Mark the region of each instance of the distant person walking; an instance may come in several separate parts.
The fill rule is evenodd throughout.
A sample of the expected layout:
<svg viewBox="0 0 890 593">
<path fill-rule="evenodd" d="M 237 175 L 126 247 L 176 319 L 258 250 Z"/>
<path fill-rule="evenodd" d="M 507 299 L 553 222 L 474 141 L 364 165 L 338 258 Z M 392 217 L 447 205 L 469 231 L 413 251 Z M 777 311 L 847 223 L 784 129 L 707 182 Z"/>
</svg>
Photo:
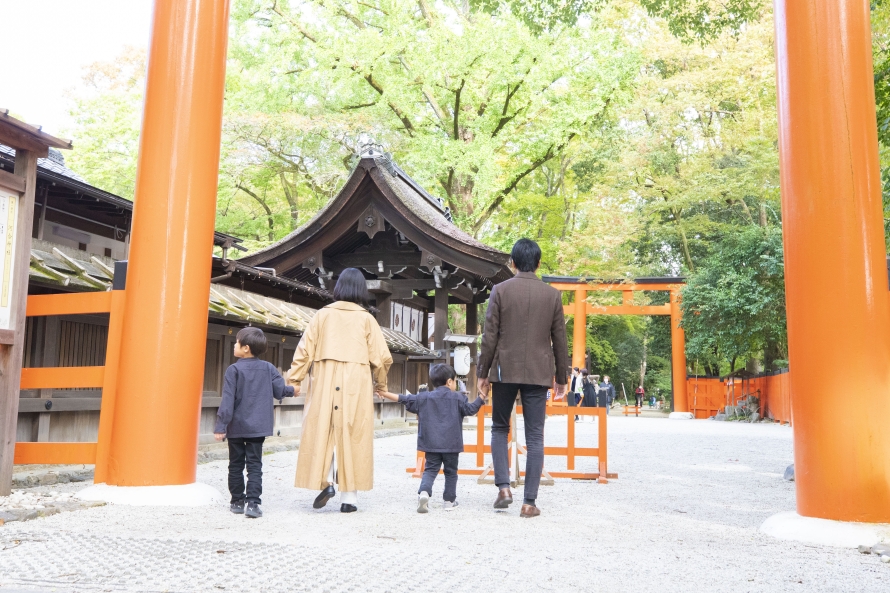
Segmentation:
<svg viewBox="0 0 890 593">
<path fill-rule="evenodd" d="M 590 379 L 588 369 L 582 369 L 581 374 L 582 374 L 583 398 L 581 402 L 581 407 L 598 407 L 598 397 L 599 387 L 595 382 Z"/>
<path fill-rule="evenodd" d="M 515 277 L 493 286 L 486 314 L 478 371 L 478 389 L 485 395 L 492 388 L 493 421 L 491 444 L 496 484 L 499 491 L 493 507 L 505 510 L 513 501 L 510 485 L 507 439 L 513 407 L 518 393 L 522 402 L 527 452 L 526 479 L 521 517 L 534 517 L 540 514 L 536 502 L 544 458 L 543 432 L 546 414 L 547 391 L 556 379 L 556 398 L 566 393 L 570 369 L 562 300 L 560 292 L 541 281 L 536 274 L 541 258 L 541 248 L 532 240 L 522 238 L 512 247 L 511 264 L 516 270 Z"/>
<path fill-rule="evenodd" d="M 635 405 L 638 407 L 642 407 L 643 399 L 645 394 L 645 390 L 641 384 L 635 391 Z"/>
<path fill-rule="evenodd" d="M 316 509 L 324 507 L 335 494 L 334 482 L 340 487 L 341 512 L 347 513 L 357 511 L 357 491 L 372 490 L 373 483 L 374 391 L 387 392 L 387 372 L 393 361 L 377 321 L 368 311 L 370 297 L 363 274 L 354 267 L 342 271 L 333 292 L 335 302 L 324 307 L 313 317 L 297 347 L 287 378 L 299 394 L 300 384 L 312 367 L 311 391 L 307 396 L 295 483 L 298 488 L 321 490 L 313 505 Z"/>
<path fill-rule="evenodd" d="M 615 390 L 614 385 L 610 381 L 610 377 L 604 374 L 603 381 L 600 385 L 600 390 L 605 392 L 606 398 L 606 402 L 607 414 L 609 414 L 615 397 Z"/>
</svg>

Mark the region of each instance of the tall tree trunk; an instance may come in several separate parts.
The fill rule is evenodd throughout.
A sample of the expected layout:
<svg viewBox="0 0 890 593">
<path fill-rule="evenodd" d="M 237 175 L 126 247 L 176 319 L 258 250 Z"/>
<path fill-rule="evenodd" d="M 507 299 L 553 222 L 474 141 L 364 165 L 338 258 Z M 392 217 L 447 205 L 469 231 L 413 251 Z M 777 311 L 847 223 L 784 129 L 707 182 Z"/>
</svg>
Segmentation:
<svg viewBox="0 0 890 593">
<path fill-rule="evenodd" d="M 282 170 L 279 174 L 283 190 L 290 209 L 290 215 L 292 223 L 291 226 L 292 229 L 298 227 L 299 211 L 299 197 L 297 196 L 295 187 L 286 179 L 285 172 Z"/>
<path fill-rule="evenodd" d="M 269 228 L 268 239 L 270 242 L 274 241 L 274 220 L 272 212 L 265 200 L 261 198 L 255 193 L 239 183 L 237 188 L 246 193 L 256 200 L 262 207 L 266 213 Z"/>
</svg>

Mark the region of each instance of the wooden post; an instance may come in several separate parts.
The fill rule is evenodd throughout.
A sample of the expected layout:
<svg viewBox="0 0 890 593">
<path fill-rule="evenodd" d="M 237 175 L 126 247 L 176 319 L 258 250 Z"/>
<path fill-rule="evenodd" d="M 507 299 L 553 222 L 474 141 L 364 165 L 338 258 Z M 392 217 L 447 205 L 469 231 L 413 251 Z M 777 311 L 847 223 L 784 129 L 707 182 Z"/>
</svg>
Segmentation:
<svg viewBox="0 0 890 593">
<path fill-rule="evenodd" d="M 471 358 L 470 371 L 467 380 L 468 382 L 469 398 L 472 402 L 475 398 L 477 393 L 477 377 L 476 373 L 477 349 L 477 345 L 474 341 L 470 346 L 470 352 Z M 466 335 L 477 335 L 478 329 L 478 323 L 477 319 L 478 311 L 478 305 L 474 302 L 466 305 Z"/>
<path fill-rule="evenodd" d="M 119 373 L 107 466 L 107 484 L 122 486 L 147 486 L 195 483 L 207 326 L 207 308 L 210 286 L 211 261 L 209 257 L 215 223 L 229 9 L 229 0 L 155 0 L 135 193 L 137 206 L 134 213 L 123 315 Z"/>
<path fill-rule="evenodd" d="M 9 222 L 13 223 L 14 235 L 7 231 L 4 235 L 10 243 L 0 246 L 0 257 L 5 257 L 3 278 L 0 278 L 0 306 L 9 307 L 9 324 L 0 325 L 0 400 L 0 497 L 11 494 L 11 486 L 19 404 L 19 392 L 25 333 L 27 289 L 32 235 L 37 163 L 38 153 L 17 148 L 13 175 L 24 182 L 23 191 L 4 190 L 0 198 L 6 200 L 5 208 L 0 211 L 8 215 L 2 223 L 9 230 Z"/>
<path fill-rule="evenodd" d="M 109 318 L 108 334 L 106 351 L 105 370 L 103 378 L 102 400 L 98 431 L 96 461 L 94 471 L 94 483 L 106 483 L 108 478 L 108 463 L 113 427 L 119 370 L 119 358 L 121 346 L 123 313 L 125 304 L 125 292 L 123 288 L 123 282 L 119 280 L 120 275 L 125 277 L 126 263 L 118 262 L 115 267 L 115 273 L 116 285 L 112 291 L 112 300 Z"/>
<path fill-rule="evenodd" d="M 447 360 L 447 354 L 444 353 L 445 345 L 444 339 L 448 326 L 448 289 L 445 287 L 435 289 L 434 309 L 434 349 L 443 351 L 443 358 Z"/>
<path fill-rule="evenodd" d="M 597 408 L 598 432 L 598 460 L 599 474 L 598 483 L 608 483 L 607 460 L 608 456 L 607 447 L 607 417 L 603 408 Z"/>
<path fill-rule="evenodd" d="M 380 327 L 387 328 L 392 328 L 392 303 L 391 294 L 387 293 L 379 292 L 375 294 L 378 312 L 376 318 Z"/>
<path fill-rule="evenodd" d="M 866 0 L 810 1 L 776 0 L 774 8 L 776 34 L 777 96 L 787 318 L 794 445 L 797 512 L 804 516 L 846 521 L 890 523 L 890 295 L 886 262 L 873 78 L 870 7 Z M 841 363 L 844 372 L 826 372 L 826 368 Z"/>
</svg>

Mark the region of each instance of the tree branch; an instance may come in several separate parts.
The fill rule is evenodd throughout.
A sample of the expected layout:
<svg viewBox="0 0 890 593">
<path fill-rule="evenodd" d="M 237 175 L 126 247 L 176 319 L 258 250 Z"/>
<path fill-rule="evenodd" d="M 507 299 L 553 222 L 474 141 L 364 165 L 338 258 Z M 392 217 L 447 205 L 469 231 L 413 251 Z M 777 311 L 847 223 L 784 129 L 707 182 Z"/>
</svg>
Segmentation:
<svg viewBox="0 0 890 593">
<path fill-rule="evenodd" d="M 478 234 L 482 227 L 500 206 L 504 200 L 517 186 L 523 179 L 553 157 L 557 153 L 564 149 L 575 136 L 575 133 L 571 133 L 561 145 L 550 145 L 544 155 L 543 155 L 533 162 L 523 171 L 514 177 L 506 187 L 499 192 L 495 198 L 483 211 L 472 227 L 474 236 Z"/>
<path fill-rule="evenodd" d="M 453 135 L 455 140 L 459 140 L 459 119 L 461 99 L 461 94 L 465 84 L 465 79 L 462 79 L 459 87 L 455 92 L 455 101 L 453 119 Z"/>
<path fill-rule="evenodd" d="M 303 37 L 315 44 L 319 44 L 318 40 L 307 31 L 297 22 L 287 16 L 275 4 L 271 9 L 289 24 L 299 31 Z M 399 118 L 409 135 L 413 136 L 415 130 L 409 118 L 393 103 L 389 100 L 388 105 L 395 115 Z M 381 85 L 376 81 L 370 72 L 362 76 L 371 86 L 381 96 L 385 93 Z M 354 73 L 361 74 L 359 66 L 356 62 L 349 67 Z M 341 62 L 341 57 L 335 57 L 334 62 Z"/>
<path fill-rule="evenodd" d="M 245 187 L 239 182 L 236 187 L 243 191 L 253 198 L 262 206 L 266 213 L 269 227 L 268 238 L 269 242 L 274 240 L 274 220 L 271 210 L 265 202 L 265 200 L 261 199 L 257 194 Z"/>
</svg>

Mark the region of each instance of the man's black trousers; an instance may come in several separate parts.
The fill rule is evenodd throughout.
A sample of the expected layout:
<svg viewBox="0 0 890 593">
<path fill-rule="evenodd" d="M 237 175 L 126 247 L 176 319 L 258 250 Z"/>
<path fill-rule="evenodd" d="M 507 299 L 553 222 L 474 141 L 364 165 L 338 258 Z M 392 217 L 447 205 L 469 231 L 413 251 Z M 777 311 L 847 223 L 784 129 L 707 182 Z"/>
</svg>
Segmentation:
<svg viewBox="0 0 890 593">
<path fill-rule="evenodd" d="M 523 408 L 524 430 L 527 453 L 524 498 L 534 500 L 537 496 L 544 460 L 544 427 L 546 416 L 547 386 L 507 383 L 492 383 L 492 429 L 491 446 L 495 475 L 495 482 L 499 489 L 509 487 L 510 481 L 508 460 L 509 456 L 507 440 L 514 403 L 519 392 Z"/>
<path fill-rule="evenodd" d="M 262 449 L 265 437 L 255 437 L 251 438 L 228 438 L 229 458 L 229 469 L 228 484 L 231 496 L 231 503 L 244 500 L 261 504 L 262 486 Z M 244 474 L 245 464 L 247 472 L 246 496 Z"/>
<path fill-rule="evenodd" d="M 458 476 L 458 466 L 460 453 L 433 453 L 427 452 L 425 455 L 426 459 L 424 472 L 418 493 L 425 492 L 432 497 L 432 486 L 439 472 L 440 468 L 444 466 L 445 484 L 443 499 L 448 502 L 454 502 L 456 499 L 456 488 Z"/>
</svg>

